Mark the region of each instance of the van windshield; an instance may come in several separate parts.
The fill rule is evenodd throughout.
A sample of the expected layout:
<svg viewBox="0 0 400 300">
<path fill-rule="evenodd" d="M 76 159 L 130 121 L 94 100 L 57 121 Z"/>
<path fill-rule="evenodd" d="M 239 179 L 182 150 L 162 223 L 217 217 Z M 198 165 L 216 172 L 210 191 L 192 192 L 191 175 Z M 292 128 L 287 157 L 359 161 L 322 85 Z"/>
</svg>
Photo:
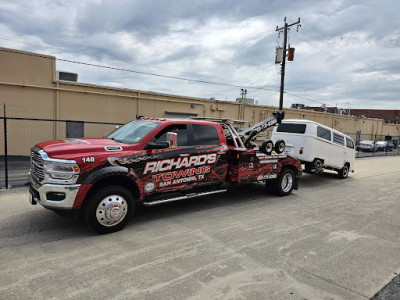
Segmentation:
<svg viewBox="0 0 400 300">
<path fill-rule="evenodd" d="M 306 129 L 306 124 L 285 123 L 280 123 L 282 124 L 278 125 L 277 132 L 295 133 L 300 134 L 304 134 Z"/>
</svg>

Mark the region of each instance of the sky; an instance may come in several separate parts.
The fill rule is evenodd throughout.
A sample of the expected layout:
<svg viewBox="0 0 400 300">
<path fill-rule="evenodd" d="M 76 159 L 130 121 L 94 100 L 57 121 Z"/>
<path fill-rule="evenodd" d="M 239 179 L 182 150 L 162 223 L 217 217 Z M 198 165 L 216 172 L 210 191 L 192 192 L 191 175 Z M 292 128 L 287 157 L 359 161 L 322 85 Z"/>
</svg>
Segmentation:
<svg viewBox="0 0 400 300">
<path fill-rule="evenodd" d="M 288 34 L 288 41 L 295 50 L 294 60 L 286 63 L 284 108 L 296 103 L 312 106 L 328 105 L 349 108 L 400 109 L 400 2 L 396 0 L 333 1 L 319 0 L 246 0 L 116 0 L 112 1 L 90 0 L 49 1 L 33 0 L 0 0 L 0 46 L 56 56 L 58 70 L 78 73 L 78 82 L 86 83 L 227 101 L 236 101 L 242 88 L 247 90 L 247 97 L 255 100 L 256 104 L 278 106 L 281 65 L 275 63 L 275 48 L 283 45 L 283 34 L 278 35 L 276 28 L 283 26 L 285 17 L 288 24 L 296 22 L 301 18 L 301 27 L 292 26 Z"/>
</svg>

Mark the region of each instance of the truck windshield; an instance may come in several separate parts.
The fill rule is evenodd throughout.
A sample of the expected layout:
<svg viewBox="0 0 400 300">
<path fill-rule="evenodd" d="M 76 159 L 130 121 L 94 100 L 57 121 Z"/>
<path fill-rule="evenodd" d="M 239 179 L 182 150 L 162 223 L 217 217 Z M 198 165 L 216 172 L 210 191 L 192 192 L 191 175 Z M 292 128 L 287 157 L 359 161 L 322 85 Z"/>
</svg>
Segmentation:
<svg viewBox="0 0 400 300">
<path fill-rule="evenodd" d="M 148 134 L 155 128 L 160 124 L 160 122 L 142 121 L 133 121 L 128 123 L 114 132 L 107 136 L 107 138 L 111 139 L 118 142 L 128 144 L 137 144 Z"/>
</svg>

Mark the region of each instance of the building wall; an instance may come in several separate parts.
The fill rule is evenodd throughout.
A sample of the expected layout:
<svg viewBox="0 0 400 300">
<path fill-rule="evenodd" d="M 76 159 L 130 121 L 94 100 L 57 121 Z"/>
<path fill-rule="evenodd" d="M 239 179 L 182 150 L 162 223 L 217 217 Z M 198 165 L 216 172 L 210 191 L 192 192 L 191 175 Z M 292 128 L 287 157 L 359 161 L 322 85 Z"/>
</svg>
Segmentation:
<svg viewBox="0 0 400 300">
<path fill-rule="evenodd" d="M 276 107 L 243 104 L 232 102 L 164 94 L 146 91 L 123 89 L 79 83 L 60 81 L 56 80 L 56 61 L 55 57 L 21 51 L 12 49 L 0 48 L 0 103 L 6 103 L 7 117 L 43 118 L 47 119 L 91 121 L 117 123 L 125 123 L 141 115 L 149 117 L 165 117 L 167 112 L 195 114 L 199 117 L 226 118 L 249 121 L 250 126 L 271 116 Z M 303 110 L 286 109 L 286 119 L 310 119 L 354 136 L 357 130 L 373 139 L 374 135 L 381 135 L 400 136 L 400 130 L 399 125 L 385 125 L 382 120 L 361 118 Z M 12 139 L 19 145 L 9 150 L 10 155 L 28 155 L 31 146 L 41 140 L 58 139 L 65 138 L 65 123 L 48 123 L 40 126 L 36 123 L 26 124 L 12 127 Z M 85 130 L 85 136 L 103 136 L 115 128 L 112 126 L 107 125 L 96 127 L 92 126 L 89 130 Z M 261 138 L 269 137 L 268 131 Z M 0 126 L 0 141 L 3 139 Z M 0 155 L 4 154 L 4 150 L 0 148 Z M 0 111 L 3 116 L 3 106 Z M 7 127 L 11 130 L 11 125 Z"/>
</svg>

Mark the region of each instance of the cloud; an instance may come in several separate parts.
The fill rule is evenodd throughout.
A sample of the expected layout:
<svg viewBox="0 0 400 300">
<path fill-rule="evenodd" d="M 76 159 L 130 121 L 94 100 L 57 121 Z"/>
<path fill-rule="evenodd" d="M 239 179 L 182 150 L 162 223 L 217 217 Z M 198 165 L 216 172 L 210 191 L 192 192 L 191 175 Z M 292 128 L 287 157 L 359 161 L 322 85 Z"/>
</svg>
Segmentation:
<svg viewBox="0 0 400 300">
<path fill-rule="evenodd" d="M 285 83 L 285 107 L 295 102 L 315 105 L 322 104 L 355 105 L 361 108 L 373 106 L 393 109 L 398 101 L 400 81 L 400 28 L 397 14 L 400 7 L 399 1 L 387 0 L 383 3 L 372 0 L 360 1 L 311 1 L 267 0 L 237 1 L 197 0 L 107 1 L 94 0 L 80 1 L 18 1 L 0 3 L 0 37 L 2 46 L 53 55 L 60 58 L 191 79 L 226 83 L 246 87 L 252 97 L 261 104 L 278 104 L 280 77 L 278 73 L 279 66 L 274 64 L 275 47 L 283 42 L 275 30 L 277 25 L 282 27 L 284 15 L 289 23 L 294 22 L 300 17 L 302 26 L 298 33 L 294 26 L 289 32 L 289 43 L 296 48 L 295 61 L 287 63 Z M 79 73 L 79 80 L 85 82 L 184 95 L 233 101 L 239 94 L 239 88 L 184 81 L 84 66 L 58 61 L 57 68 Z M 255 87 L 263 87 L 272 91 L 260 90 Z"/>
</svg>

